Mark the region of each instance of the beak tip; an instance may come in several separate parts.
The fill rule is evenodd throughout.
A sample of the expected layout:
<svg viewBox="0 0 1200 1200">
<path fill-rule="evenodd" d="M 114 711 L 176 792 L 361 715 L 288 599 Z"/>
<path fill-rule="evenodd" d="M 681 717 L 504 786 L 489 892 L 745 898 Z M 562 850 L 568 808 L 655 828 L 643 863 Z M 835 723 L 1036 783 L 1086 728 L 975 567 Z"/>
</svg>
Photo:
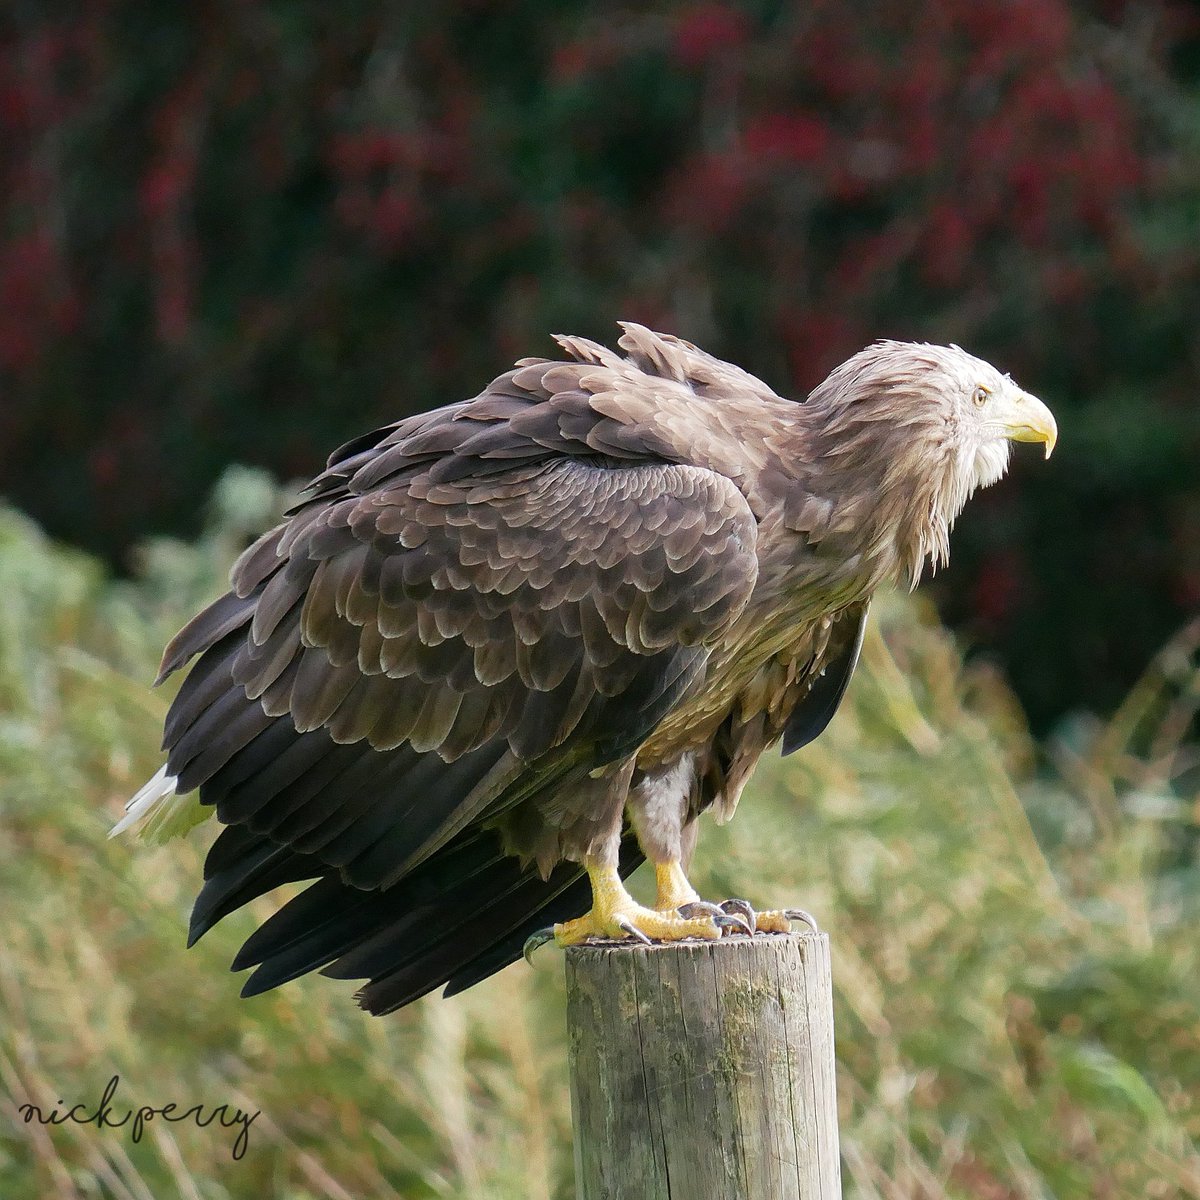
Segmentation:
<svg viewBox="0 0 1200 1200">
<path fill-rule="evenodd" d="M 1041 442 L 1044 447 L 1044 460 L 1048 460 L 1056 447 L 1058 435 L 1057 422 L 1049 409 L 1043 402 L 1027 393 L 1021 393 L 1017 401 L 1020 415 L 1010 436 L 1015 440 Z"/>
</svg>

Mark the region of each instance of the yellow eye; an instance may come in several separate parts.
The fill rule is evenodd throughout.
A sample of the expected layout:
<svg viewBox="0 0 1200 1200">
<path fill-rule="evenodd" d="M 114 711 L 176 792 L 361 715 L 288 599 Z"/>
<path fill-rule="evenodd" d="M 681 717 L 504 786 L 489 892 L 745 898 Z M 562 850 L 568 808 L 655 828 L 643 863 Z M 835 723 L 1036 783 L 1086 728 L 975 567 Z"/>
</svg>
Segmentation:
<svg viewBox="0 0 1200 1200">
<path fill-rule="evenodd" d="M 975 389 L 973 396 L 973 401 L 976 406 L 982 407 L 990 397 L 990 391 L 981 385 Z"/>
</svg>

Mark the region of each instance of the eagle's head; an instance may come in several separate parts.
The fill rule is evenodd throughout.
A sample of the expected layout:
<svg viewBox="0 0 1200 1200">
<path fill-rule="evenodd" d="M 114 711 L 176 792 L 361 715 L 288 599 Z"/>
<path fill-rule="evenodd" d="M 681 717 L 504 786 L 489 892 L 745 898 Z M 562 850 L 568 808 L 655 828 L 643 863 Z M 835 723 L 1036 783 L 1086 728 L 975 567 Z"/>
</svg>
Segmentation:
<svg viewBox="0 0 1200 1200">
<path fill-rule="evenodd" d="M 957 455 L 956 472 L 969 492 L 996 482 L 1007 469 L 1012 441 L 1043 443 L 1048 459 L 1057 439 L 1057 423 L 1045 403 L 1021 389 L 1008 374 L 1001 374 L 994 366 L 952 345 L 947 347 L 919 347 L 924 353 L 916 358 L 925 360 L 931 400 L 946 420 L 950 443 Z M 901 356 L 911 360 L 913 347 L 898 343 L 889 344 L 909 352 Z"/>
<path fill-rule="evenodd" d="M 1057 425 L 1048 407 L 994 367 L 957 347 L 880 340 L 839 365 L 811 395 L 808 403 L 818 423 L 821 453 L 838 466 L 840 475 L 874 497 L 878 512 L 898 534 L 900 556 L 910 580 L 914 583 L 924 560 L 946 561 L 949 529 L 974 491 L 997 481 L 1007 470 L 1012 442 L 1040 442 L 1048 458 L 1057 440 Z"/>
</svg>

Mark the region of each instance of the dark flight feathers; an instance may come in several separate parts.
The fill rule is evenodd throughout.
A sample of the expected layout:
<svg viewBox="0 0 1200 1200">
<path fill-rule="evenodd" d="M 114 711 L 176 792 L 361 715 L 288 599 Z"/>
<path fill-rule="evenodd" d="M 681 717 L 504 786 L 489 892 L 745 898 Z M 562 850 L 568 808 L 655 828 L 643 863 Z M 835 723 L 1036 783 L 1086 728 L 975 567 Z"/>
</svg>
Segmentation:
<svg viewBox="0 0 1200 1200">
<path fill-rule="evenodd" d="M 807 745 L 823 732 L 838 710 L 860 655 L 867 623 L 869 603 L 863 603 L 855 614 L 849 614 L 836 624 L 831 642 L 837 638 L 836 645 L 831 644 L 825 665 L 802 700 L 792 711 L 785 724 L 781 744 L 782 754 L 787 756 Z"/>
</svg>

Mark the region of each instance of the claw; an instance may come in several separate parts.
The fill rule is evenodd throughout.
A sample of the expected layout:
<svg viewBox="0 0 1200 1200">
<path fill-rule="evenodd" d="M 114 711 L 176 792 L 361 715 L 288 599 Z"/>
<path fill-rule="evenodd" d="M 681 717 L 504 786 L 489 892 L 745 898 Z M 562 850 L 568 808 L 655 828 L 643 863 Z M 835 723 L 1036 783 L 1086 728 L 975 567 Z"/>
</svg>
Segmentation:
<svg viewBox="0 0 1200 1200">
<path fill-rule="evenodd" d="M 621 920 L 617 923 L 623 932 L 649 946 L 653 944 L 651 939 L 631 922 L 626 920 Z"/>
<path fill-rule="evenodd" d="M 713 918 L 719 928 L 733 932 L 743 933 L 752 937 L 755 931 L 740 914 L 721 913 L 720 915 Z"/>
<path fill-rule="evenodd" d="M 756 928 L 757 914 L 749 902 L 743 899 L 734 898 L 725 900 L 720 906 L 723 912 L 731 915 L 736 914 L 743 918 L 752 933 Z"/>
<path fill-rule="evenodd" d="M 675 910 L 678 915 L 687 919 L 705 917 L 712 919 L 719 929 L 744 933 L 752 936 L 754 931 L 753 926 L 739 913 L 732 913 L 723 905 L 718 905 L 701 900 L 682 905 Z"/>
<path fill-rule="evenodd" d="M 757 929 L 757 916 L 753 907 L 746 901 L 742 899 L 729 899 L 721 903 L 720 908 L 726 916 L 726 921 L 732 921 L 741 926 L 749 936 L 753 936 Z"/>
<path fill-rule="evenodd" d="M 527 938 L 523 947 L 523 956 L 530 966 L 534 966 L 532 958 L 533 953 L 548 942 L 554 941 L 554 927 L 547 927 L 536 931 Z"/>
<path fill-rule="evenodd" d="M 791 921 L 801 921 L 808 925 L 814 934 L 818 934 L 821 932 L 814 916 L 806 910 L 795 908 L 784 909 L 784 916 Z"/>
</svg>

